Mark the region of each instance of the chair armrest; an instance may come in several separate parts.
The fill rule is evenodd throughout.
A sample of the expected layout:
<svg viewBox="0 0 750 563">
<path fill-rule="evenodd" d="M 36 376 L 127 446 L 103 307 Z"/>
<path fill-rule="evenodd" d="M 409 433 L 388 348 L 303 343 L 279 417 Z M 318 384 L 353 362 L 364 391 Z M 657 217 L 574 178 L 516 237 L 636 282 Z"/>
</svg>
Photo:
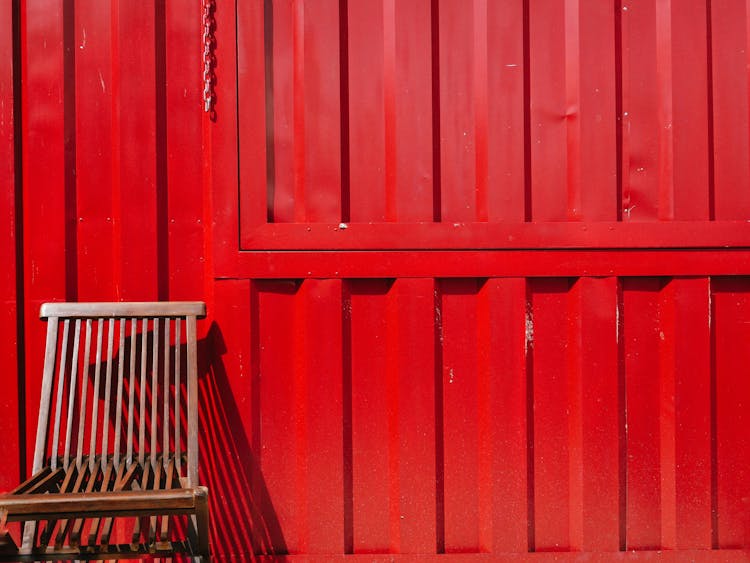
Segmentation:
<svg viewBox="0 0 750 563">
<path fill-rule="evenodd" d="M 0 510 L 7 510 L 7 521 L 41 520 L 84 517 L 129 516 L 140 516 L 189 513 L 195 511 L 197 505 L 206 502 L 207 490 L 204 486 L 190 489 L 178 489 L 142 491 L 67 493 L 36 495 L 0 495 Z"/>
</svg>

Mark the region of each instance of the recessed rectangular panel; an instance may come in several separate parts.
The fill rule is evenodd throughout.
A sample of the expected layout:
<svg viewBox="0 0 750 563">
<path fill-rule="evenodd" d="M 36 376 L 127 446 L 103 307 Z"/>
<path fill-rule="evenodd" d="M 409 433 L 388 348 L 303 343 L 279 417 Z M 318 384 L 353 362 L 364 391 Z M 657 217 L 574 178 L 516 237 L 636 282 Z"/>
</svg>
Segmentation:
<svg viewBox="0 0 750 563">
<path fill-rule="evenodd" d="M 549 223 L 573 223 L 596 230 L 605 221 L 617 240 L 622 222 L 674 222 L 743 220 L 742 204 L 732 212 L 730 179 L 739 177 L 745 158 L 722 139 L 733 132 L 727 108 L 732 106 L 735 54 L 746 33 L 743 21 L 691 0 L 687 5 L 652 1 L 612 5 L 554 0 L 535 2 L 342 0 L 331 2 L 269 0 L 237 8 L 238 73 L 237 106 L 239 230 L 237 248 L 243 251 L 345 249 L 509 248 L 522 237 L 503 237 L 486 225 L 527 226 L 532 233 L 542 234 Z M 591 232 L 583 246 L 608 246 L 607 238 Z M 663 247 L 671 235 L 648 242 Z"/>
</svg>

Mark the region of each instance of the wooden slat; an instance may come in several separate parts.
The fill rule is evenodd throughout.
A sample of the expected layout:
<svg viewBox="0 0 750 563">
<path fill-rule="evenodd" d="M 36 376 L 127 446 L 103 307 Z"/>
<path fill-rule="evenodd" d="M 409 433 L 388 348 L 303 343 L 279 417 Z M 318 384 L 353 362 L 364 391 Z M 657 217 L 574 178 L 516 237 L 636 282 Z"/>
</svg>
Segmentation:
<svg viewBox="0 0 750 563">
<path fill-rule="evenodd" d="M 63 467 L 67 470 L 69 466 L 71 441 L 72 437 L 73 417 L 74 406 L 76 402 L 76 388 L 79 362 L 78 359 L 80 344 L 80 339 L 81 319 L 76 319 L 75 323 L 71 375 L 69 388 L 65 446 L 64 452 Z"/>
<path fill-rule="evenodd" d="M 137 349 L 137 319 L 131 319 L 131 325 L 130 348 L 130 362 L 129 385 L 128 414 L 127 445 L 126 462 L 129 467 L 133 461 L 134 421 L 135 380 L 136 347 Z"/>
<path fill-rule="evenodd" d="M 91 431 L 89 453 L 89 470 L 93 473 L 94 469 L 96 446 L 96 440 L 98 416 L 98 402 L 100 381 L 102 353 L 103 327 L 103 320 L 99 319 L 97 323 L 97 339 L 95 359 L 94 392 L 93 392 L 91 409 L 92 413 Z"/>
<path fill-rule="evenodd" d="M 63 482 L 60 487 L 60 492 L 68 492 L 72 489 L 72 485 L 77 481 L 73 479 L 77 474 L 76 468 L 70 468 L 65 471 L 65 476 Z"/>
<path fill-rule="evenodd" d="M 85 434 L 84 432 L 87 410 L 86 411 L 87 401 L 87 394 L 89 367 L 89 363 L 91 343 L 92 319 L 86 319 L 86 332 L 84 348 L 83 369 L 82 376 L 81 395 L 79 411 L 79 418 L 78 439 L 76 457 L 76 465 L 80 470 L 83 458 L 83 446 Z"/>
<path fill-rule="evenodd" d="M 147 493 L 150 489 L 149 484 L 152 468 L 152 463 L 142 463 L 143 470 L 139 490 L 142 492 Z M 140 518 L 135 521 L 132 534 L 131 546 L 134 548 L 140 543 L 139 539 L 141 534 L 141 529 L 142 523 Z"/>
<path fill-rule="evenodd" d="M 114 519 L 110 517 L 106 517 L 102 526 L 101 543 L 103 545 L 109 544 L 109 540 L 111 535 Z M 112 490 L 113 493 L 121 490 L 124 482 L 125 470 L 125 464 L 123 464 L 118 467 Z M 137 466 L 133 465 L 131 468 L 133 473 Z"/>
<path fill-rule="evenodd" d="M 138 459 L 138 463 L 143 467 L 145 460 L 145 428 L 146 396 L 145 392 L 146 384 L 147 358 L 147 343 L 148 319 L 144 318 L 142 321 L 141 346 L 141 368 L 139 394 L 140 392 L 139 424 Z"/>
<path fill-rule="evenodd" d="M 101 459 L 102 467 L 106 464 L 109 451 L 109 427 L 111 386 L 112 372 L 112 360 L 114 341 L 114 328 L 115 322 L 114 318 L 110 318 L 108 323 L 107 356 L 105 381 L 103 423 L 102 426 Z"/>
<path fill-rule="evenodd" d="M 114 444 L 114 463 L 116 468 L 119 468 L 120 456 L 120 446 L 122 431 L 121 425 L 122 417 L 122 403 L 124 372 L 125 336 L 126 322 L 126 318 L 121 318 L 120 323 L 118 360 L 117 381 L 117 397 L 115 407 Z"/>
<path fill-rule="evenodd" d="M 61 488 L 61 492 L 65 493 L 72 492 L 77 492 L 76 486 L 80 483 L 79 475 L 86 471 L 80 471 L 77 466 L 74 464 L 68 468 L 65 479 Z M 67 519 L 59 521 L 58 532 L 55 538 L 55 548 L 60 549 L 63 545 L 65 538 L 72 527 L 72 521 Z M 54 520 L 50 520 L 48 525 L 52 526 Z M 76 478 L 72 479 L 75 474 Z M 52 531 L 50 528 L 50 535 Z"/>
<path fill-rule="evenodd" d="M 178 475 L 181 475 L 181 425 L 180 408 L 181 358 L 181 317 L 175 320 L 175 375 L 174 379 L 175 383 L 174 425 L 175 440 L 174 444 L 175 460 Z"/>
<path fill-rule="evenodd" d="M 52 534 L 55 527 L 58 521 L 53 519 L 48 521 L 46 525 L 42 530 L 39 536 L 38 542 L 40 546 L 47 547 Z"/>
<path fill-rule="evenodd" d="M 65 319 L 63 323 L 63 335 L 61 345 L 61 355 L 58 374 L 56 402 L 54 420 L 54 426 L 51 447 L 51 468 L 56 470 L 58 462 L 57 456 L 59 440 L 63 393 L 65 374 L 65 367 L 67 360 L 67 346 L 69 334 L 69 319 Z"/>
<path fill-rule="evenodd" d="M 88 467 L 88 464 L 82 463 L 78 470 L 78 475 L 75 483 L 72 489 L 72 492 L 80 492 L 88 486 L 87 478 L 91 479 L 92 474 Z M 61 523 L 61 527 L 64 526 L 68 535 L 70 545 L 74 545 L 73 536 L 77 520 L 68 519 L 65 523 Z"/>
<path fill-rule="evenodd" d="M 162 489 L 161 483 L 164 472 L 164 467 L 162 462 L 158 462 L 161 457 L 161 455 L 156 461 L 153 487 L 153 491 Z M 157 518 L 156 514 L 152 514 L 149 519 L 149 524 L 148 539 L 149 545 L 153 544 L 156 540 L 157 526 Z M 152 454 L 152 458 L 157 457 Z"/>
<path fill-rule="evenodd" d="M 33 488 L 37 484 L 48 476 L 51 472 L 51 469 L 48 465 L 39 472 L 33 475 L 7 494 L 23 494 L 28 490 Z"/>
<path fill-rule="evenodd" d="M 46 447 L 47 426 L 49 421 L 51 397 L 53 385 L 53 380 L 57 351 L 58 326 L 59 322 L 57 318 L 50 318 L 48 322 L 44 363 L 44 366 L 39 413 L 36 437 L 36 445 L 32 469 L 32 473 L 36 474 L 42 469 Z"/>
<path fill-rule="evenodd" d="M 77 492 L 81 491 L 81 490 L 84 485 L 84 481 L 86 477 L 90 474 L 88 470 L 85 466 L 86 465 L 82 463 L 83 469 L 79 469 L 75 483 L 72 489 L 72 492 Z"/>
<path fill-rule="evenodd" d="M 178 513 L 194 509 L 197 491 L 190 489 L 172 489 L 156 491 L 129 491 L 97 493 L 63 493 L 56 495 L 45 495 L 34 498 L 23 496 L 2 499 L 2 507 L 8 511 L 8 521 L 16 521 L 34 518 L 46 519 L 46 517 L 70 518 L 84 513 L 89 517 L 124 516 L 130 515 L 135 516 L 144 515 Z"/>
<path fill-rule="evenodd" d="M 198 397 L 197 374 L 196 324 L 196 316 L 188 316 L 186 320 L 187 358 L 188 410 L 187 414 L 188 426 L 188 486 L 198 486 Z"/>
<path fill-rule="evenodd" d="M 136 475 L 136 471 L 139 467 L 138 463 L 133 463 L 127 471 L 125 469 L 125 464 L 120 465 L 112 492 L 116 492 L 128 489 Z M 112 533 L 112 527 L 114 524 L 114 518 L 109 518 L 109 517 L 104 520 L 104 525 L 102 529 L 101 544 L 105 545 L 109 544 L 109 539 Z"/>
<path fill-rule="evenodd" d="M 118 483 L 115 490 L 128 490 L 133 482 L 137 477 L 139 468 L 141 469 L 138 464 L 132 464 L 127 470 L 122 477 Z"/>
<path fill-rule="evenodd" d="M 153 322 L 152 366 L 151 383 L 151 431 L 150 454 L 150 459 L 152 466 L 156 467 L 157 435 L 158 423 L 157 425 L 158 409 L 158 383 L 159 361 L 159 345 L 160 319 L 154 317 Z"/>
<path fill-rule="evenodd" d="M 44 493 L 57 487 L 65 472 L 61 466 L 53 470 L 48 466 L 36 474 L 9 494 L 37 494 Z"/>
<path fill-rule="evenodd" d="M 163 464 L 167 463 L 166 453 L 170 451 L 169 442 L 169 402 L 170 394 L 169 390 L 170 372 L 170 348 L 171 340 L 170 327 L 171 323 L 169 319 L 165 319 L 164 333 L 164 359 L 163 382 L 162 395 L 163 393 L 163 410 L 162 423 L 163 433 L 162 456 Z"/>
<path fill-rule="evenodd" d="M 110 491 L 110 483 L 111 485 L 114 469 L 113 463 L 110 459 L 106 466 L 100 488 L 100 494 L 105 494 Z M 89 536 L 88 541 L 89 545 L 96 543 L 100 525 L 100 519 L 98 515 L 94 515 L 94 518 L 89 529 Z M 101 463 L 105 463 L 104 457 Z"/>
<path fill-rule="evenodd" d="M 156 547 L 158 549 L 168 549 L 170 546 L 169 539 L 171 518 L 167 515 L 162 516 L 161 527 L 159 535 L 157 538 Z M 169 460 L 167 468 L 164 489 L 169 490 L 173 488 L 175 477 L 175 458 L 173 457 Z"/>
<path fill-rule="evenodd" d="M 89 494 L 93 492 L 97 479 L 100 468 L 93 455 L 88 465 L 89 468 L 88 479 L 85 484 L 85 488 L 84 493 Z M 79 542 L 81 532 L 85 519 L 78 516 L 75 521 L 71 530 L 69 542 L 71 546 L 77 546 Z"/>
<path fill-rule="evenodd" d="M 99 303 L 46 303 L 41 306 L 40 313 L 41 318 L 51 317 L 88 318 L 108 317 L 112 318 L 123 317 L 151 317 L 155 316 L 170 317 L 193 315 L 199 317 L 205 316 L 206 312 L 205 303 L 201 302 L 101 302 Z"/>
</svg>

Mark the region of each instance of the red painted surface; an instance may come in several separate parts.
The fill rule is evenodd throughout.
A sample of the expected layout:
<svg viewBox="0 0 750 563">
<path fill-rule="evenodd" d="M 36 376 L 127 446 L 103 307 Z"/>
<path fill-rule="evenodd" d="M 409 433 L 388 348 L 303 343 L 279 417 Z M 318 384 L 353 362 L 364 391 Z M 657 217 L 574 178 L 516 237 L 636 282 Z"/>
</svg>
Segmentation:
<svg viewBox="0 0 750 563">
<path fill-rule="evenodd" d="M 3 356 L 0 489 L 9 489 L 27 470 L 39 390 L 44 329 L 37 310 L 43 300 L 204 299 L 210 315 L 201 325 L 202 480 L 212 489 L 212 547 L 219 560 L 246 559 L 252 554 L 380 559 L 455 554 L 489 560 L 500 554 L 547 561 L 585 551 L 592 558 L 747 560 L 750 541 L 748 406 L 750 402 L 750 190 L 747 4 L 739 1 L 387 0 L 247 0 L 217 3 L 215 119 L 202 113 L 201 8 L 199 0 L 17 0 L 0 4 L 0 181 L 4 236 L 0 237 Z"/>
<path fill-rule="evenodd" d="M 6 461 L 6 467 L 0 473 L 0 489 L 6 490 L 15 486 L 14 482 L 20 477 L 19 440 L 19 425 L 20 419 L 18 362 L 20 348 L 18 344 L 17 317 L 23 310 L 17 285 L 16 270 L 19 264 L 16 243 L 17 212 L 14 187 L 17 168 L 14 146 L 16 139 L 14 73 L 18 73 L 13 55 L 13 32 L 5 32 L 0 39 L 0 60 L 5 61 L 0 66 L 0 186 L 4 187 L 0 196 L 0 215 L 3 226 L 0 238 L 0 254 L 5 265 L 0 276 L 0 300 L 2 307 L 0 318 L 3 327 L 0 340 L 0 356 L 6 359 L 6 374 L 2 377 L 3 392 L 0 396 L 0 411 L 6 414 L 0 420 L 0 433 L 8 439 L 0 440 L 0 458 Z M 0 29 L 13 31 L 13 16 L 11 3 L 5 3 L 0 8 Z"/>
</svg>

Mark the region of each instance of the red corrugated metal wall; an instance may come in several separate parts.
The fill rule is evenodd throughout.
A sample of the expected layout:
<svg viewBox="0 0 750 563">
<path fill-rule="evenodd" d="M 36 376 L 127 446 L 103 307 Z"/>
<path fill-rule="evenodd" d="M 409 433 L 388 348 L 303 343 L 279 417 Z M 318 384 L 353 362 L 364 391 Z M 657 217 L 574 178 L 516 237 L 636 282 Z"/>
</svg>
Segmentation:
<svg viewBox="0 0 750 563">
<path fill-rule="evenodd" d="M 44 326 L 37 319 L 38 304 L 49 299 L 206 299 L 210 313 L 202 331 L 202 479 L 212 488 L 212 550 L 223 559 L 271 552 L 308 555 L 480 553 L 490 555 L 552 551 L 605 553 L 638 549 L 637 557 L 659 557 L 659 548 L 690 558 L 744 559 L 750 539 L 750 439 L 746 430 L 750 395 L 750 114 L 748 68 L 750 5 L 745 1 L 678 0 L 218 0 L 215 16 L 216 100 L 214 119 L 202 113 L 201 4 L 198 0 L 4 0 L 0 10 L 0 182 L 8 187 L 0 200 L 7 236 L 0 237 L 2 314 L 4 371 L 0 487 L 7 490 L 26 469 L 38 392 Z"/>
</svg>

